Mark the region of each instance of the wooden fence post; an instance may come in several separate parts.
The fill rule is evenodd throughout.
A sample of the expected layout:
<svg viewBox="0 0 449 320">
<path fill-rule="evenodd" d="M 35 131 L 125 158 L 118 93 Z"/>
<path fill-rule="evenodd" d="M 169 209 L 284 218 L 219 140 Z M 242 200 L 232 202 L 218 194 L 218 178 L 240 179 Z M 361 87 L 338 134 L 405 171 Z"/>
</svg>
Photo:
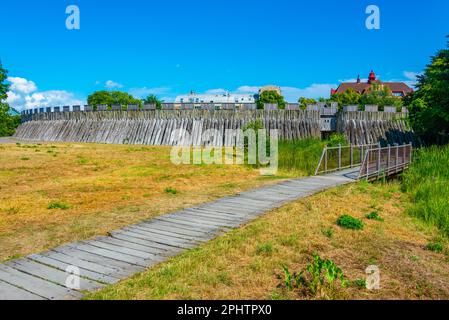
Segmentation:
<svg viewBox="0 0 449 320">
<path fill-rule="evenodd" d="M 342 164 L 342 146 L 343 145 L 339 144 L 338 153 L 338 168 L 340 171 Z"/>
<path fill-rule="evenodd" d="M 399 171 L 398 170 L 399 158 L 399 146 L 396 142 L 395 144 L 395 159 L 396 157 L 395 162 L 395 172 Z"/>
<path fill-rule="evenodd" d="M 377 155 L 377 172 L 379 178 L 380 176 L 381 160 L 381 150 L 380 143 L 379 143 Z"/>
<path fill-rule="evenodd" d="M 367 182 L 369 179 L 369 170 L 370 156 L 371 152 L 370 150 L 372 149 L 368 149 L 367 151 L 366 158 L 367 162 L 366 160 L 367 165 L 366 163 L 366 168 Z"/>
<path fill-rule="evenodd" d="M 387 164 L 387 176 L 389 173 L 390 169 L 391 153 L 391 146 L 392 145 L 388 144 L 388 149 Z"/>
<path fill-rule="evenodd" d="M 353 145 L 351 142 L 350 147 L 350 168 L 353 168 L 353 161 L 354 163 L 353 154 Z"/>
<path fill-rule="evenodd" d="M 328 156 L 327 152 L 328 150 L 326 145 L 325 147 L 325 152 L 324 167 L 324 172 L 327 173 L 327 166 Z"/>
</svg>

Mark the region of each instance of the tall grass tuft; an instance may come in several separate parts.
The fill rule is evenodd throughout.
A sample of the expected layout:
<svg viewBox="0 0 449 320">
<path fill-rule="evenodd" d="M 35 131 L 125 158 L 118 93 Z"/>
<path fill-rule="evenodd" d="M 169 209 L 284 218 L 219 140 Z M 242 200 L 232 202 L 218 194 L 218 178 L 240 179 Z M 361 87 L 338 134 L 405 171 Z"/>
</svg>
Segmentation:
<svg viewBox="0 0 449 320">
<path fill-rule="evenodd" d="M 326 145 L 331 147 L 336 146 L 339 144 L 345 145 L 347 144 L 344 136 L 340 135 L 332 135 L 329 139 L 325 140 L 315 139 L 317 138 L 311 138 L 295 141 L 279 141 L 279 169 L 298 171 L 308 175 L 312 175 L 314 174 L 324 148 Z"/>
<path fill-rule="evenodd" d="M 434 146 L 426 149 L 419 150 L 415 155 L 415 161 L 411 168 L 404 175 L 402 189 L 411 195 L 413 201 L 413 205 L 409 210 L 410 214 L 423 220 L 429 224 L 437 227 L 447 236 L 449 236 L 449 146 L 441 147 Z"/>
</svg>

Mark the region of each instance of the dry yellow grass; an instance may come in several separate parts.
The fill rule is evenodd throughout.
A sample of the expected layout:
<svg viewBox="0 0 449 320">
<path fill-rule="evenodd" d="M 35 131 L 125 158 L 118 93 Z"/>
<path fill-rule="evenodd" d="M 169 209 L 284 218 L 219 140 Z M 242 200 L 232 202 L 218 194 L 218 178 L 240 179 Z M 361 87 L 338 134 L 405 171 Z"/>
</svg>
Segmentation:
<svg viewBox="0 0 449 320">
<path fill-rule="evenodd" d="M 372 185 L 361 183 L 335 189 L 285 206 L 266 215 L 244 227 L 172 259 L 134 277 L 90 295 L 87 299 L 306 299 L 315 298 L 286 290 L 282 285 L 283 277 L 281 265 L 285 264 L 292 272 L 302 270 L 307 264 L 312 254 L 316 252 L 323 258 L 329 258 L 339 265 L 349 280 L 365 279 L 365 269 L 370 265 L 378 265 L 381 272 L 381 290 L 371 291 L 353 286 L 332 291 L 327 298 L 340 299 L 449 299 L 449 265 L 447 256 L 425 250 L 426 243 L 437 235 L 437 231 L 423 225 L 405 214 L 404 207 L 408 200 L 399 190 L 399 184 L 381 185 Z M 363 220 L 365 227 L 360 232 L 343 229 L 336 225 L 336 221 L 342 214 L 348 214 Z M 385 222 L 365 219 L 365 215 L 376 209 Z M 334 230 L 331 238 L 326 234 L 329 229 Z"/>
<path fill-rule="evenodd" d="M 104 234 L 114 229 L 164 213 L 203 202 L 260 185 L 273 182 L 273 178 L 261 177 L 258 170 L 253 170 L 244 166 L 186 165 L 176 166 L 171 163 L 169 157 L 170 148 L 117 145 L 77 144 L 0 144 L 0 261 L 54 247 L 63 243 Z M 47 209 L 52 204 L 63 209 Z M 176 194 L 167 192 L 167 188 L 175 189 Z"/>
</svg>

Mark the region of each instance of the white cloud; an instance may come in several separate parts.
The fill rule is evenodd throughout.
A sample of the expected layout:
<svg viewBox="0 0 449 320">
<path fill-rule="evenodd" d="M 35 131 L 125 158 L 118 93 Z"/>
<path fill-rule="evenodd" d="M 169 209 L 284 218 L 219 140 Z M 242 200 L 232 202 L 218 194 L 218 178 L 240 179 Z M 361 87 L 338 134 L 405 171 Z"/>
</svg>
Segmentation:
<svg viewBox="0 0 449 320">
<path fill-rule="evenodd" d="M 52 90 L 48 91 L 38 92 L 32 94 L 25 97 L 25 106 L 28 110 L 30 108 L 45 107 L 57 106 L 72 105 L 83 105 L 84 101 L 75 98 L 73 93 L 67 91 L 61 90 Z"/>
<path fill-rule="evenodd" d="M 36 84 L 32 81 L 19 77 L 8 77 L 7 79 L 10 83 L 10 90 L 14 92 L 25 94 L 28 94 L 33 92 L 37 90 L 37 88 Z"/>
<path fill-rule="evenodd" d="M 129 94 L 130 94 L 136 98 L 144 98 L 149 95 L 153 94 L 154 95 L 158 95 L 167 94 L 169 93 L 171 89 L 167 87 L 159 87 L 151 88 L 143 87 L 141 88 L 132 88 L 129 90 Z"/>
<path fill-rule="evenodd" d="M 123 85 L 119 83 L 115 82 L 111 80 L 107 80 L 109 81 L 106 81 L 105 87 L 108 89 L 121 88 L 123 87 Z"/>
<path fill-rule="evenodd" d="M 259 89 L 259 87 L 257 86 L 250 86 L 246 85 L 244 86 L 240 86 L 239 89 L 238 87 L 236 92 L 239 93 L 243 93 L 254 94 L 258 93 Z"/>
<path fill-rule="evenodd" d="M 227 94 L 225 93 L 229 92 L 224 89 L 220 88 L 216 89 L 211 89 L 206 91 L 205 93 L 207 94 L 218 95 L 223 94 Z"/>
<path fill-rule="evenodd" d="M 12 107 L 20 111 L 22 110 L 41 107 L 48 107 L 70 105 L 83 105 L 84 101 L 75 97 L 73 93 L 63 90 L 57 90 L 39 91 L 36 85 L 33 81 L 17 77 L 11 77 L 7 79 L 11 83 L 10 90 L 7 94 L 7 103 Z"/>
<path fill-rule="evenodd" d="M 408 80 L 416 81 L 418 76 L 421 74 L 419 73 L 418 73 L 410 71 L 404 71 L 403 74 Z"/>
</svg>

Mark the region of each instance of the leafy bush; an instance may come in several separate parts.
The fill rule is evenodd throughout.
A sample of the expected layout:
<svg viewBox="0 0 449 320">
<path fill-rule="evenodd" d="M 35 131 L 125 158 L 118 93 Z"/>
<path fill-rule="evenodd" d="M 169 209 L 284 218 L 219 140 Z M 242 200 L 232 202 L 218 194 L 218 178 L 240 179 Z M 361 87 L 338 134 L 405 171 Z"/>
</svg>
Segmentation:
<svg viewBox="0 0 449 320">
<path fill-rule="evenodd" d="M 312 262 L 307 265 L 306 268 L 298 273 L 291 273 L 285 265 L 282 266 L 284 274 L 284 284 L 287 289 L 291 291 L 297 289 L 307 296 L 316 296 L 325 297 L 336 288 L 336 283 L 339 283 L 343 288 L 348 286 L 349 282 L 345 277 L 343 272 L 331 259 L 322 259 L 318 254 L 314 254 Z"/>
<path fill-rule="evenodd" d="M 348 215 L 342 215 L 337 221 L 337 225 L 346 229 L 358 230 L 362 230 L 364 226 L 364 224 L 361 220 Z"/>
</svg>

